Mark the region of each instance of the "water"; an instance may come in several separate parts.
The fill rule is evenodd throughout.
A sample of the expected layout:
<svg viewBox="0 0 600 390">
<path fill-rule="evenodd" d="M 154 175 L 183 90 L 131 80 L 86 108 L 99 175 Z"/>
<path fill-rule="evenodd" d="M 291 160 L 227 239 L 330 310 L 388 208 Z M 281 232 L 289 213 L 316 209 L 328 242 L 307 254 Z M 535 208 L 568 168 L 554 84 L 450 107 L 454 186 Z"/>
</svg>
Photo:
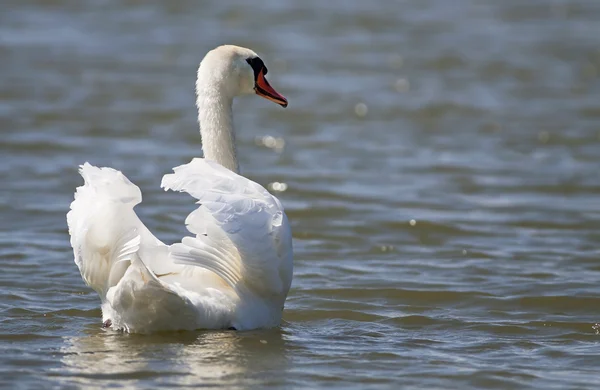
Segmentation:
<svg viewBox="0 0 600 390">
<path fill-rule="evenodd" d="M 596 1 L 442 0 L 269 2 L 259 6 L 242 1 L 122 1 L 12 0 L 3 5 L 0 15 L 0 262 L 0 384 L 6 388 L 206 387 L 239 388 L 477 388 L 598 388 L 600 300 L 600 174 L 600 4 Z M 270 82 L 291 101 L 287 110 L 254 96 L 239 100 L 235 109 L 242 170 L 249 178 L 278 190 L 294 229 L 295 277 L 280 330 L 244 332 L 198 332 L 141 336 L 101 330 L 98 297 L 83 284 L 73 260 L 64 219 L 75 187 L 81 183 L 75 167 L 84 161 L 118 168 L 143 189 L 144 201 L 137 209 L 145 223 L 165 242 L 174 242 L 186 232 L 182 220 L 195 206 L 188 196 L 160 191 L 161 175 L 201 154 L 195 115 L 193 88 L 196 66 L 206 51 L 222 43 L 236 43 L 258 50 L 269 67 Z"/>
</svg>

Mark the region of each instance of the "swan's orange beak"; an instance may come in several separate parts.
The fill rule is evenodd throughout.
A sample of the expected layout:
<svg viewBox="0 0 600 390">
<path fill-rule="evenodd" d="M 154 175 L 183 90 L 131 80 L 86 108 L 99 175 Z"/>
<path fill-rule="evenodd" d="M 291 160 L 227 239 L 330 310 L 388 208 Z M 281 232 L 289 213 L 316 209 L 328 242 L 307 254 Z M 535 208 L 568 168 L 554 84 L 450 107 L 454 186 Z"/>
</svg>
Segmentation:
<svg viewBox="0 0 600 390">
<path fill-rule="evenodd" d="M 270 86 L 263 73 L 265 69 L 261 69 L 256 79 L 256 83 L 255 88 L 256 94 L 274 102 L 280 105 L 285 108 L 288 104 L 287 99 Z"/>
</svg>

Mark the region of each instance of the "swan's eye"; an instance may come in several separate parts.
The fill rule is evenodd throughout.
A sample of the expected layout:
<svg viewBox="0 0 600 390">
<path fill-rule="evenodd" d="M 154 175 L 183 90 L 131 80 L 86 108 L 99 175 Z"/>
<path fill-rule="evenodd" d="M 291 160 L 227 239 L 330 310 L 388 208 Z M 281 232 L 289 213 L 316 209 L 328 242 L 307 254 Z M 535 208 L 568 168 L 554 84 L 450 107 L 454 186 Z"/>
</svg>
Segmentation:
<svg viewBox="0 0 600 390">
<path fill-rule="evenodd" d="M 268 71 L 262 60 L 258 57 L 252 57 L 254 58 L 250 58 L 246 59 L 247 63 L 251 66 L 254 72 L 254 76 L 255 80 L 256 81 L 261 70 L 263 71 L 263 75 L 267 75 Z"/>
</svg>

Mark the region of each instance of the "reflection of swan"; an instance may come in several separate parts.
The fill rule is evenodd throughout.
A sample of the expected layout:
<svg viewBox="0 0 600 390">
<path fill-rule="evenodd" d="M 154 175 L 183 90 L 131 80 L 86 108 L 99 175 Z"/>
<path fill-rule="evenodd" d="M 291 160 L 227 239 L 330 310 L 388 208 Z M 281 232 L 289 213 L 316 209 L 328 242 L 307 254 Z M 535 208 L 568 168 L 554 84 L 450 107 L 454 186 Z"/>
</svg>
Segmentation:
<svg viewBox="0 0 600 390">
<path fill-rule="evenodd" d="M 100 387 L 105 388 L 114 385 L 130 387 L 157 387 L 156 380 L 167 387 L 210 385 L 228 388 L 245 387 L 251 382 L 262 383 L 273 380 L 274 374 L 285 378 L 289 368 L 286 356 L 286 343 L 280 330 L 274 330 L 251 332 L 187 332 L 161 333 L 150 335 L 125 335 L 115 332 L 107 332 L 97 329 L 89 329 L 84 336 L 67 338 L 61 351 L 63 365 L 56 373 L 63 381 L 65 386 L 70 385 Z"/>
<path fill-rule="evenodd" d="M 273 89 L 266 80 L 267 69 L 261 59 L 251 50 L 234 46 L 221 46 L 207 54 L 200 65 L 196 84 L 197 102 L 205 159 L 198 159 L 174 169 L 174 173 L 163 176 L 162 188 L 186 192 L 199 200 L 200 207 L 187 217 L 186 224 L 195 237 L 186 237 L 179 243 L 167 246 L 154 237 L 138 218 L 132 208 L 142 200 L 140 190 L 121 173 L 109 168 L 97 168 L 85 163 L 80 170 L 86 184 L 78 188 L 67 219 L 76 262 L 85 282 L 99 293 L 102 301 L 103 319 L 106 325 L 132 332 L 150 332 L 164 330 L 211 328 L 247 329 L 276 326 L 280 323 L 283 306 L 292 280 L 292 248 L 290 227 L 280 202 L 259 185 L 237 174 L 238 169 L 232 120 L 232 101 L 236 95 L 255 93 L 286 107 L 288 101 Z"/>
</svg>

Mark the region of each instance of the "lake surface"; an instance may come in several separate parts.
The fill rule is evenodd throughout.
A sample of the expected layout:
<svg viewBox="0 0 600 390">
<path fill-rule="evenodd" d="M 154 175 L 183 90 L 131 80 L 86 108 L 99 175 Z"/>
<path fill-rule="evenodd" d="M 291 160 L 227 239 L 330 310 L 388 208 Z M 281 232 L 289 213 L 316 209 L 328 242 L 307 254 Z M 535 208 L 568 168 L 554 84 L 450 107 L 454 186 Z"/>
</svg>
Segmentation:
<svg viewBox="0 0 600 390">
<path fill-rule="evenodd" d="M 600 1 L 539 0 L 271 1 L 253 5 L 245 1 L 126 1 L 8 0 L 0 13 L 0 387 L 8 388 L 303 388 L 507 388 L 538 389 L 599 388 L 600 378 Z M 185 234 L 184 217 L 195 207 L 189 195 L 163 192 L 159 187 L 162 175 L 202 153 L 193 98 L 196 66 L 207 51 L 225 42 L 251 47 L 267 62 L 271 84 L 290 100 L 287 110 L 254 96 L 238 100 L 235 110 L 242 174 L 275 190 L 285 206 L 294 230 L 295 276 L 280 329 L 246 332 L 193 332 L 140 336 L 102 330 L 98 295 L 85 286 L 73 261 L 65 219 L 75 187 L 82 183 L 76 167 L 85 161 L 120 169 L 143 190 L 144 202 L 136 209 L 145 223 L 163 242 L 176 242 Z"/>
</svg>

